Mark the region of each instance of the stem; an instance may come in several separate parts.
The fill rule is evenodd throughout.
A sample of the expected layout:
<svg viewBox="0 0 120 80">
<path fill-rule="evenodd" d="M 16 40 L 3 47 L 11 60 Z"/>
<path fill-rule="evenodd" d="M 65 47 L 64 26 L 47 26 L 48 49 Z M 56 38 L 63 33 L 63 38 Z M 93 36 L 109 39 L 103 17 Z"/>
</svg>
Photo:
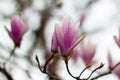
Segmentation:
<svg viewBox="0 0 120 80">
<path fill-rule="evenodd" d="M 12 76 L 4 69 L 6 68 L 1 68 L 0 66 L 0 71 L 4 73 L 2 74 L 6 74 L 5 75 L 8 79 L 9 80 L 13 80 Z"/>
<path fill-rule="evenodd" d="M 90 75 L 87 79 L 87 80 L 91 77 L 93 73 L 99 69 L 100 68 L 97 68 L 93 70 Z"/>
<path fill-rule="evenodd" d="M 10 56 L 8 60 L 10 60 L 13 55 L 15 54 L 15 51 L 17 47 L 16 44 L 11 52 Z"/>
<path fill-rule="evenodd" d="M 120 65 L 120 62 L 118 63 L 109 70 L 109 72 L 104 73 L 95 77 L 90 79 L 90 80 L 94 80 L 104 76 L 112 73 L 113 70 L 119 65 Z"/>
<path fill-rule="evenodd" d="M 37 55 L 36 56 L 35 58 L 38 64 L 39 69 L 43 74 L 43 71 L 40 65 L 40 62 Z"/>
<path fill-rule="evenodd" d="M 79 76 L 79 78 L 80 78 L 84 71 L 91 67 L 91 65 L 89 65 L 83 69 Z"/>
<path fill-rule="evenodd" d="M 53 53 L 49 59 L 47 61 L 44 66 L 44 68 L 43 72 L 46 73 L 47 66 L 52 59 L 53 59 L 56 54 L 57 53 Z"/>
<path fill-rule="evenodd" d="M 52 54 L 52 55 L 45 64 L 43 71 L 40 65 L 40 62 L 37 55 L 36 56 L 36 60 L 38 64 L 39 70 L 43 73 L 48 75 L 51 79 L 56 80 L 61 80 L 51 75 L 46 71 L 47 67 L 47 66 L 51 60 L 51 58 L 52 60 L 55 55 L 55 53 Z"/>
<path fill-rule="evenodd" d="M 10 60 L 11 58 L 15 53 L 15 51 L 17 47 L 16 44 L 10 54 L 10 56 L 7 60 L 7 62 L 3 63 L 4 67 Z"/>
<path fill-rule="evenodd" d="M 87 79 L 87 80 L 90 79 L 90 78 L 94 72 L 98 70 L 99 69 L 101 69 L 104 65 L 102 62 L 98 67 L 93 70 L 90 75 Z"/>
<path fill-rule="evenodd" d="M 111 74 L 111 72 L 107 72 L 105 73 L 100 75 L 95 77 L 96 78 L 92 78 L 89 80 L 94 80 L 104 76 L 110 74 Z"/>
<path fill-rule="evenodd" d="M 74 77 L 72 78 L 77 79 L 78 77 L 73 76 L 70 71 L 68 67 L 68 61 L 65 61 L 67 71 L 71 77 Z M 79 80 L 79 79 L 78 78 L 78 80 Z"/>
</svg>

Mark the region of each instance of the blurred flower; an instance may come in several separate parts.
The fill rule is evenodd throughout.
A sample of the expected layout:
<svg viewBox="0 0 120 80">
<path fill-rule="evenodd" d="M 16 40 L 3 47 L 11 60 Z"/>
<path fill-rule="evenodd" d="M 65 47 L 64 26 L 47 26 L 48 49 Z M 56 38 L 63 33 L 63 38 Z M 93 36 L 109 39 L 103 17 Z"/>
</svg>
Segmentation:
<svg viewBox="0 0 120 80">
<path fill-rule="evenodd" d="M 73 50 L 81 41 L 81 39 L 82 41 L 85 36 L 84 34 L 78 41 L 77 38 L 79 34 L 79 27 L 76 25 L 75 24 L 73 20 L 69 17 L 67 18 L 63 21 L 63 23 L 61 27 L 59 27 L 61 26 L 57 24 L 55 27 L 55 33 L 56 39 L 58 43 L 58 45 L 60 49 L 60 51 L 62 55 L 66 62 L 67 61 L 68 61 L 72 55 L 73 54 Z"/>
<path fill-rule="evenodd" d="M 120 65 L 118 65 L 114 70 L 113 72 L 119 77 L 120 80 Z"/>
<path fill-rule="evenodd" d="M 13 40 L 15 44 L 15 45 L 19 47 L 24 34 L 28 31 L 28 28 L 23 21 L 20 16 L 16 15 L 12 17 L 11 24 L 11 31 L 9 31 L 6 27 L 6 29 L 9 34 L 9 35 Z"/>
<path fill-rule="evenodd" d="M 119 31 L 119 36 L 117 37 L 118 36 L 114 36 L 114 39 L 117 45 L 120 47 L 120 28 Z"/>
<path fill-rule="evenodd" d="M 115 60 L 114 62 L 110 53 L 108 55 L 108 61 L 109 67 L 111 70 L 114 66 L 115 64 Z M 116 66 L 114 70 L 112 72 L 116 74 L 119 78 L 120 80 L 120 65 Z"/>
<path fill-rule="evenodd" d="M 108 58 L 108 62 L 109 68 L 112 68 L 113 66 L 113 60 L 111 55 L 109 51 L 107 58 Z"/>
<path fill-rule="evenodd" d="M 72 58 L 74 61 L 75 62 L 79 59 L 80 55 L 80 46 L 78 45 L 74 48 L 73 52 L 74 50 L 74 55 L 73 53 Z"/>
<path fill-rule="evenodd" d="M 81 43 L 80 48 L 80 52 L 82 60 L 84 61 L 86 65 L 88 65 L 92 63 L 93 63 L 93 57 L 95 56 L 96 50 L 96 46 L 90 42 L 86 44 Z"/>
<path fill-rule="evenodd" d="M 51 52 L 56 53 L 58 50 L 58 43 L 56 39 L 55 33 L 54 31 L 52 38 L 51 51 Z"/>
</svg>

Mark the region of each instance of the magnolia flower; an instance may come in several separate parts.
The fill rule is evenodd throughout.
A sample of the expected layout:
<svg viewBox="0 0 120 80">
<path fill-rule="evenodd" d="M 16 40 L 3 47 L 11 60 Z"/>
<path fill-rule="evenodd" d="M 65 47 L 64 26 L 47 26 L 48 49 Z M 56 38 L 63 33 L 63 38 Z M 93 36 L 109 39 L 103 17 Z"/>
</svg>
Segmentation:
<svg viewBox="0 0 120 80">
<path fill-rule="evenodd" d="M 80 57 L 80 46 L 78 45 L 74 48 L 73 52 L 74 50 L 74 54 L 72 56 L 73 61 L 74 59 L 74 62 L 78 62 L 77 61 Z"/>
<path fill-rule="evenodd" d="M 109 68 L 112 69 L 110 68 L 114 67 L 115 63 L 115 61 L 113 61 L 113 59 L 110 53 L 108 55 L 108 60 Z M 120 65 L 119 65 L 117 66 L 116 66 L 114 70 L 112 72 L 117 75 L 120 80 Z"/>
<path fill-rule="evenodd" d="M 55 27 L 55 34 L 54 32 L 56 39 L 56 40 L 54 39 L 55 42 L 57 40 L 57 43 L 60 50 L 60 52 L 64 59 L 67 61 L 69 60 L 73 53 L 73 49 L 81 42 L 81 39 L 82 41 L 85 36 L 84 34 L 79 40 L 77 38 L 79 34 L 79 27 L 76 25 L 75 24 L 73 20 L 69 17 L 70 18 L 67 18 L 64 20 L 62 25 L 56 24 Z"/>
<path fill-rule="evenodd" d="M 28 28 L 23 21 L 20 16 L 16 15 L 12 17 L 11 24 L 11 31 L 10 31 L 6 28 L 7 31 L 9 35 L 13 40 L 16 46 L 20 46 L 20 44 L 24 34 L 28 31 Z"/>
<path fill-rule="evenodd" d="M 119 36 L 117 37 L 118 36 L 114 36 L 114 39 L 117 45 L 120 47 L 120 28 L 119 31 Z"/>
<path fill-rule="evenodd" d="M 93 59 L 95 55 L 96 51 L 96 46 L 93 44 L 89 42 L 90 43 L 84 44 L 82 43 L 80 46 L 80 55 L 85 64 L 88 65 L 92 63 L 93 63 Z"/>
</svg>

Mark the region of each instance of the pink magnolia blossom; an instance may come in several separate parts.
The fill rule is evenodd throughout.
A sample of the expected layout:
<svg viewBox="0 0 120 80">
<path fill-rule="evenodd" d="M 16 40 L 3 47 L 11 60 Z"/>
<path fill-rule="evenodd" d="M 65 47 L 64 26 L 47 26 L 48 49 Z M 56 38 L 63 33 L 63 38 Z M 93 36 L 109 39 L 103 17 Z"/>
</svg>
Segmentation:
<svg viewBox="0 0 120 80">
<path fill-rule="evenodd" d="M 12 17 L 11 24 L 11 31 L 9 31 L 6 27 L 7 33 L 8 31 L 9 35 L 13 40 L 16 46 L 20 46 L 20 44 L 24 34 L 28 31 L 28 28 L 23 21 L 20 16 L 16 15 Z"/>
<path fill-rule="evenodd" d="M 113 66 L 114 66 L 116 62 L 114 61 L 113 60 L 113 59 L 110 53 L 108 55 L 108 62 L 110 70 Z M 120 65 L 118 65 L 112 72 L 117 75 L 120 80 Z"/>
<path fill-rule="evenodd" d="M 78 62 L 77 61 L 80 57 L 80 50 L 81 52 L 80 47 L 78 44 L 74 49 L 73 52 L 74 50 L 74 54 L 72 56 L 72 60 L 73 58 L 74 62 Z"/>
<path fill-rule="evenodd" d="M 83 43 L 79 46 L 81 47 L 80 50 L 80 54 L 82 55 L 80 55 L 85 64 L 88 65 L 92 63 L 93 63 L 93 59 L 95 55 L 96 51 L 96 46 L 93 44 L 89 42 L 90 43 L 84 44 Z"/>
<path fill-rule="evenodd" d="M 56 38 L 60 51 L 61 54 L 65 60 L 69 60 L 69 59 L 72 55 L 73 54 L 73 50 L 77 45 L 77 44 L 81 42 L 81 39 L 82 41 L 85 36 L 84 34 L 78 41 L 78 38 L 77 38 L 79 34 L 79 27 L 76 25 L 75 24 L 73 20 L 69 17 L 67 18 L 63 21 L 62 25 L 57 24 L 55 27 L 55 34 Z"/>
<path fill-rule="evenodd" d="M 114 39 L 116 43 L 118 46 L 119 48 L 120 46 L 120 28 L 119 31 L 119 36 L 114 36 Z"/>
</svg>

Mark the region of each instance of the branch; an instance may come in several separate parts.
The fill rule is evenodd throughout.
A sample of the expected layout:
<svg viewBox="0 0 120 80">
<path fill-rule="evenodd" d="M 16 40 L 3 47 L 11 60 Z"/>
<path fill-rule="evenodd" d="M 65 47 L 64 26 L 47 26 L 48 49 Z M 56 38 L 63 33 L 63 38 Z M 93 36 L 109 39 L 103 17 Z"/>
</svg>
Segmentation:
<svg viewBox="0 0 120 80">
<path fill-rule="evenodd" d="M 51 60 L 52 60 L 55 55 L 54 52 L 52 55 L 45 64 L 43 71 L 42 68 L 41 68 L 39 60 L 37 54 L 36 56 L 36 60 L 38 64 L 39 69 L 42 73 L 46 74 L 51 78 L 49 79 L 56 80 L 61 80 L 56 77 L 51 75 L 46 71 L 47 67 L 47 66 Z"/>
<path fill-rule="evenodd" d="M 0 66 L 0 70 L 8 79 L 9 80 L 13 80 L 12 76 L 4 69 L 6 68 L 1 68 Z"/>
<path fill-rule="evenodd" d="M 76 77 L 72 75 L 68 67 L 68 61 L 65 61 L 67 71 L 69 75 L 75 79 L 79 79 L 79 77 Z"/>
<path fill-rule="evenodd" d="M 113 70 L 119 65 L 120 65 L 120 62 L 118 63 L 114 66 L 107 72 L 102 74 L 90 79 L 90 80 L 94 80 L 107 75 L 112 73 Z"/>
</svg>

